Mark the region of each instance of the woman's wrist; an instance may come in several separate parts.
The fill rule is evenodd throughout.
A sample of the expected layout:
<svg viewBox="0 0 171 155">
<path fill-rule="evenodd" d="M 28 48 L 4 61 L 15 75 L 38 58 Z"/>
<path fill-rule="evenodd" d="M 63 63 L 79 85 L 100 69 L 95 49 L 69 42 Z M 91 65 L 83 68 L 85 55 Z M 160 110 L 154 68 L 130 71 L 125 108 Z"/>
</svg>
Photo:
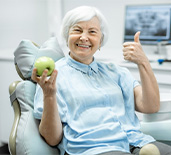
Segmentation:
<svg viewBox="0 0 171 155">
<path fill-rule="evenodd" d="M 55 103 L 56 105 L 56 94 L 51 95 L 53 94 L 48 94 L 46 95 L 45 93 L 44 98 L 44 103 L 53 104 Z"/>
<path fill-rule="evenodd" d="M 149 66 L 150 64 L 149 60 L 147 59 L 149 58 L 144 58 L 143 60 L 139 60 L 138 64 L 137 62 L 138 67 L 142 66 L 143 67 Z"/>
</svg>

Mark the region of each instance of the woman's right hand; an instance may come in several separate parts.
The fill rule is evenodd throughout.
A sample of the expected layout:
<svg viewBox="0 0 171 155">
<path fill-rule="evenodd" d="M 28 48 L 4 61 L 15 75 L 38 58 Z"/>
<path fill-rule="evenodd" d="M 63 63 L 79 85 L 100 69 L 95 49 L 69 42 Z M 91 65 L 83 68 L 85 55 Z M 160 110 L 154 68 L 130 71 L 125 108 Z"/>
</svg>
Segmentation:
<svg viewBox="0 0 171 155">
<path fill-rule="evenodd" d="M 57 70 L 54 70 L 50 77 L 48 79 L 47 75 L 48 71 L 47 69 L 45 70 L 44 71 L 42 75 L 43 76 L 38 77 L 40 76 L 37 76 L 37 70 L 38 69 L 34 68 L 32 74 L 31 79 L 32 77 L 32 80 L 38 83 L 42 89 L 43 91 L 44 96 L 52 96 L 56 94 L 56 84 L 57 72 L 58 74 Z"/>
<path fill-rule="evenodd" d="M 41 120 L 39 127 L 39 131 L 41 135 L 45 138 L 46 141 L 49 145 L 54 146 L 58 144 L 61 140 L 63 136 L 62 124 L 61 121 L 58 110 L 56 98 L 56 86 L 57 70 L 54 70 L 50 77 L 47 77 L 48 70 L 44 70 L 42 76 L 38 77 L 37 74 L 37 70 L 38 69 L 34 68 L 32 74 L 32 80 L 33 80 L 39 84 L 43 91 L 44 98 L 43 99 L 44 104 L 44 108 Z"/>
</svg>

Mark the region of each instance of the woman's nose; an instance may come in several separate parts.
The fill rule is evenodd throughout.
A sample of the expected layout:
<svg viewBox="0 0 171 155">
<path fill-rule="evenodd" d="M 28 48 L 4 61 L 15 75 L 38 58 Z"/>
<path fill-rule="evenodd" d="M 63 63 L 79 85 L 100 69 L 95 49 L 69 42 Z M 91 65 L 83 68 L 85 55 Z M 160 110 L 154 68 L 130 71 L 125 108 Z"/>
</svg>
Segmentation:
<svg viewBox="0 0 171 155">
<path fill-rule="evenodd" d="M 88 40 L 88 35 L 84 33 L 80 36 L 80 40 L 83 42 L 87 42 Z"/>
</svg>

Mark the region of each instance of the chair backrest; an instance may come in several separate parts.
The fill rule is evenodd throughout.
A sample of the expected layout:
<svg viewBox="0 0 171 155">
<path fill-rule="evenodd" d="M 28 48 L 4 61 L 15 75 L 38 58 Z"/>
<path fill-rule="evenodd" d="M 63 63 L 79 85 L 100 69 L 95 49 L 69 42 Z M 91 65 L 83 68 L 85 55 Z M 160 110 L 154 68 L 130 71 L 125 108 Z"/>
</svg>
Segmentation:
<svg viewBox="0 0 171 155">
<path fill-rule="evenodd" d="M 37 120 L 33 117 L 34 97 L 35 92 L 36 88 L 36 83 L 32 82 L 31 79 L 32 70 L 34 66 L 34 63 L 37 58 L 41 56 L 47 56 L 53 58 L 54 61 L 56 61 L 65 56 L 64 55 L 60 47 L 56 38 L 50 38 L 47 42 L 46 41 L 42 47 L 35 46 L 35 44 L 28 40 L 23 40 L 15 51 L 14 53 L 14 57 L 16 69 L 18 73 L 23 80 L 22 82 L 17 81 L 12 83 L 9 88 L 11 103 L 13 105 L 15 116 L 14 121 L 9 140 L 9 149 L 12 155 L 19 154 L 28 154 L 32 155 L 43 154 L 60 154 L 57 148 L 50 147 L 39 134 L 38 125 L 39 127 L 39 120 Z"/>
</svg>

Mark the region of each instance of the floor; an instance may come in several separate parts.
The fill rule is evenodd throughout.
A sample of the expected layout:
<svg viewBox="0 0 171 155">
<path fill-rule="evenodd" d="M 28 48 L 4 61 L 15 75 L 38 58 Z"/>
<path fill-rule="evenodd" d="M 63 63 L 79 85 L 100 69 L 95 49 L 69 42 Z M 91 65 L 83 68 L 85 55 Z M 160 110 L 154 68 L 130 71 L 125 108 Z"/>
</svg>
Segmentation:
<svg viewBox="0 0 171 155">
<path fill-rule="evenodd" d="M 0 155 L 10 155 L 8 148 L 8 144 L 6 144 L 0 147 Z"/>
</svg>

